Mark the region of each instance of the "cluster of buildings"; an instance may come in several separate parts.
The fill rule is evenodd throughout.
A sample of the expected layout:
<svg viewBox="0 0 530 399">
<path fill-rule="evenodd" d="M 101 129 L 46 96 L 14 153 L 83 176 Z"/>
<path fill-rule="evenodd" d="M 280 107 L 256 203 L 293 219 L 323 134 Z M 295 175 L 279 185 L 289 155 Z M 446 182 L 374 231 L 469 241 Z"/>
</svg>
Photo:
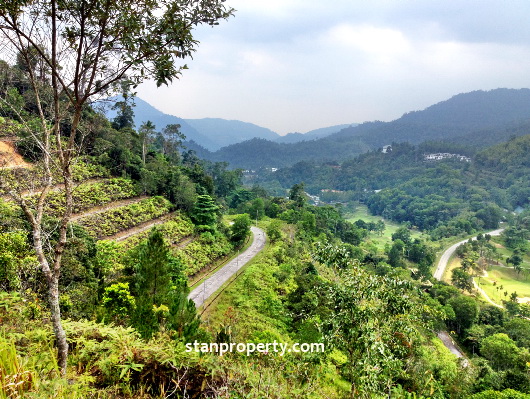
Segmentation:
<svg viewBox="0 0 530 399">
<path fill-rule="evenodd" d="M 468 157 L 463 155 L 458 154 L 446 153 L 433 153 L 431 154 L 424 154 L 423 156 L 425 161 L 434 161 L 453 158 L 463 162 L 471 162 L 471 158 Z"/>
</svg>

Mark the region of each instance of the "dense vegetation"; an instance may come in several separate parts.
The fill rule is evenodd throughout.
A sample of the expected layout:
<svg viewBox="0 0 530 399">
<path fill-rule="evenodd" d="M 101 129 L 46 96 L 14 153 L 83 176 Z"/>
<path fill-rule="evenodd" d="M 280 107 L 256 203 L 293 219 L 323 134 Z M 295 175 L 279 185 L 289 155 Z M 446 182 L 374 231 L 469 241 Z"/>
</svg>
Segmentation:
<svg viewBox="0 0 530 399">
<path fill-rule="evenodd" d="M 456 144 L 394 144 L 391 152 L 373 151 L 339 165 L 333 162 L 320 166 L 305 162 L 275 173 L 271 186 L 289 188 L 287 195 L 271 196 L 262 186 L 242 187 L 240 170 L 229 170 L 227 163 L 204 161 L 182 147 L 184 138 L 177 125 L 157 127 L 147 120 L 135 129 L 127 81 L 123 82 L 122 100 L 115 103 L 117 116 L 110 122 L 87 104 L 76 103 L 75 119 L 53 120 L 58 113 L 43 114 L 42 97 L 70 109 L 69 92 L 46 92 L 47 70 L 29 62 L 34 47 L 22 49 L 15 65 L 0 62 L 1 132 L 13 140 L 30 167 L 0 170 L 3 197 L 0 201 L 0 397 L 127 398 L 191 397 L 274 398 L 354 397 L 359 398 L 529 398 L 530 306 L 519 303 L 517 293 L 505 291 L 502 305 L 492 306 L 474 297 L 473 276 L 492 264 L 496 248 L 487 234 L 459 248 L 460 265 L 452 270 L 451 285 L 434 281 L 431 274 L 436 258 L 436 239 L 497 227 L 502 219 L 511 223 L 500 239 L 510 256 L 505 261 L 521 274 L 528 257 L 529 220 L 527 211 L 514 218 L 508 211 L 529 205 L 528 135 L 475 154 L 471 164 L 453 159 L 425 164 L 423 152 L 458 150 Z M 189 281 L 245 246 L 253 220 L 267 230 L 268 248 L 200 315 L 189 296 Z M 305 190 L 318 193 L 321 188 L 340 190 L 340 194 L 366 203 L 373 212 L 402 223 L 382 247 L 373 243 L 385 230 L 385 222 L 346 221 L 342 205 L 311 206 Z M 230 353 L 223 356 L 186 350 L 194 342 L 223 344 L 308 343 L 323 344 L 325 351 L 309 353 Z M 248 161 L 275 154 L 277 162 L 301 148 L 326 158 L 325 147 L 313 143 L 269 148 L 255 140 L 261 150 L 246 153 Z M 327 141 L 327 150 L 343 155 L 364 152 L 369 147 L 361 136 L 351 140 L 347 131 Z M 389 127 L 418 134 L 425 114 L 407 114 L 401 119 L 416 126 L 375 123 L 358 127 L 375 137 Z M 456 359 L 435 335 L 446 330 L 463 346 L 464 358 Z M 178 73 L 167 58 L 156 58 L 157 79 L 162 83 Z M 478 111 L 474 120 L 459 120 L 470 131 L 491 128 L 494 123 Z M 55 325 L 62 316 L 69 357 L 60 356 L 61 337 Z M 499 111 L 510 122 L 522 115 L 525 108 Z M 228 16 L 222 7 L 213 14 L 199 15 L 210 22 Z M 121 240 L 102 239 L 134 228 L 139 232 Z M 411 235 L 410 226 L 429 231 L 431 240 Z M 162 32 L 172 35 L 169 17 L 160 21 Z M 234 224 L 225 225 L 224 215 L 229 214 Z M 39 133 L 45 137 L 44 144 L 34 140 Z M 455 128 L 441 124 L 432 131 Z M 76 137 L 78 128 L 88 134 Z"/>
<path fill-rule="evenodd" d="M 426 143 L 416 147 L 409 144 L 393 144 L 391 152 L 373 151 L 341 164 L 316 164 L 304 161 L 291 167 L 267 174 L 257 181 L 270 188 L 287 187 L 300 181 L 307 182 L 307 191 L 332 200 L 343 202 L 354 201 L 365 202 L 373 213 L 400 222 L 404 222 L 430 232 L 434 238 L 446 237 L 462 234 L 469 234 L 484 229 L 496 229 L 501 221 L 511 216 L 505 210 L 511 211 L 527 206 L 530 198 L 530 187 L 527 177 L 530 172 L 527 153 L 530 143 L 530 135 L 519 137 L 476 153 L 470 163 L 452 158 L 438 161 L 425 161 L 424 154 L 439 152 L 463 153 L 460 148 L 442 143 Z"/>
</svg>

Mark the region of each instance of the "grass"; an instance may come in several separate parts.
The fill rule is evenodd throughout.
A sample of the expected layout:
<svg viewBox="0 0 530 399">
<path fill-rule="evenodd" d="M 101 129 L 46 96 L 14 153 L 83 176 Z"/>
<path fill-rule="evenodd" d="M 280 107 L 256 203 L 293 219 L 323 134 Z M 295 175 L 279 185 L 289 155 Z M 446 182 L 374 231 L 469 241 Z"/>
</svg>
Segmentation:
<svg viewBox="0 0 530 399">
<path fill-rule="evenodd" d="M 385 220 L 382 217 L 371 215 L 368 209 L 365 205 L 358 205 L 354 212 L 350 212 L 346 215 L 349 222 L 354 222 L 360 219 L 366 222 L 377 222 L 380 220 L 384 220 L 385 226 L 385 229 L 381 237 L 375 232 L 370 233 L 368 240 L 375 245 L 380 250 L 384 249 L 386 244 L 391 244 L 392 240 L 391 236 L 403 225 L 387 220 Z M 412 239 L 418 238 L 422 237 L 422 233 L 417 230 L 410 230 Z"/>
<path fill-rule="evenodd" d="M 488 295 L 492 300 L 500 303 L 503 300 L 509 300 L 512 292 L 516 292 L 519 298 L 530 297 L 530 274 L 522 272 L 518 274 L 513 268 L 508 268 L 500 266 L 490 266 L 488 272 L 488 277 L 478 277 L 474 279 Z M 508 295 L 503 295 L 507 291 Z"/>
<path fill-rule="evenodd" d="M 511 267 L 506 267 L 493 265 L 488 268 L 488 277 L 477 277 L 475 280 L 491 299 L 497 302 L 504 300 L 509 300 L 511 293 L 516 291 L 518 298 L 530 298 L 530 258 L 528 254 L 524 254 L 521 266 L 524 270 L 518 273 Z M 503 245 L 503 241 L 501 237 L 493 237 L 492 239 L 497 251 L 501 256 L 501 263 L 506 264 L 506 259 L 513 255 L 513 251 Z M 507 291 L 508 295 L 503 295 Z"/>
<path fill-rule="evenodd" d="M 456 268 L 461 266 L 461 262 L 459 257 L 453 256 L 449 261 L 447 266 L 442 277 L 442 281 L 446 282 L 450 284 L 451 284 L 452 271 Z"/>
<path fill-rule="evenodd" d="M 201 314 L 201 318 L 208 321 L 212 313 L 219 313 L 218 308 L 221 303 L 227 301 L 231 303 L 233 298 L 232 297 L 234 291 L 230 290 L 227 291 L 239 277 L 247 273 L 247 269 L 251 268 L 256 263 L 261 261 L 272 245 L 267 239 L 264 249 L 253 258 L 246 264 L 242 268 L 220 287 L 218 291 L 210 298 L 206 302 L 200 309 L 202 309 Z"/>
</svg>

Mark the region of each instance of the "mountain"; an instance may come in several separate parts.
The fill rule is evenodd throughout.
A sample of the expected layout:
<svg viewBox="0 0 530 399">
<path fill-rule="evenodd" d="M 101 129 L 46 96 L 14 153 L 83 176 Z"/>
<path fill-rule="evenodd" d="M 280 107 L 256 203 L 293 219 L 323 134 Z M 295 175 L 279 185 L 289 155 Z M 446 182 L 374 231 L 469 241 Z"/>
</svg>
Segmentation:
<svg viewBox="0 0 530 399">
<path fill-rule="evenodd" d="M 356 124 L 345 124 L 315 129 L 304 134 L 298 133 L 291 133 L 285 136 L 281 136 L 272 130 L 250 123 L 237 120 L 229 120 L 217 118 L 186 119 L 163 113 L 142 99 L 135 97 L 134 118 L 136 128 L 140 127 L 143 122 L 150 120 L 160 130 L 168 124 L 181 124 L 181 130 L 186 137 L 189 148 L 195 149 L 197 145 L 203 148 L 199 150 L 202 154 L 204 149 L 211 151 L 216 151 L 223 147 L 238 143 L 255 138 L 268 140 L 280 143 L 292 143 L 322 138 L 348 127 L 354 126 Z M 105 109 L 104 114 L 111 120 L 116 116 L 116 112 L 111 109 Z M 119 98 L 113 97 L 111 102 Z"/>
<path fill-rule="evenodd" d="M 141 124 L 149 120 L 154 123 L 157 129 L 160 130 L 170 124 L 178 124 L 181 126 L 180 130 L 186 137 L 187 141 L 193 141 L 206 148 L 215 148 L 215 142 L 205 135 L 199 132 L 182 118 L 166 114 L 158 110 L 147 102 L 137 97 L 134 100 L 134 117 L 135 127 L 139 128 Z M 111 109 L 106 109 L 105 114 L 110 121 L 116 116 L 116 112 Z M 114 97 L 109 100 L 114 101 L 119 98 Z"/>
<path fill-rule="evenodd" d="M 345 137 L 353 135 L 362 137 L 366 143 L 375 148 L 394 142 L 408 142 L 414 144 L 430 140 L 444 140 L 458 142 L 464 142 L 475 136 L 488 140 L 490 145 L 501 142 L 505 137 L 495 138 L 499 132 L 526 122 L 530 119 L 530 89 L 496 89 L 489 91 L 475 91 L 458 95 L 429 107 L 421 111 L 415 111 L 407 113 L 397 120 L 375 126 L 368 124 L 363 124 L 356 127 L 345 129 L 335 135 Z"/>
<path fill-rule="evenodd" d="M 287 134 L 276 139 L 276 142 L 281 143 L 294 143 L 302 141 L 313 140 L 325 137 L 338 132 L 343 129 L 348 127 L 357 126 L 357 124 L 353 123 L 351 124 L 344 124 L 321 128 L 309 131 L 305 134 L 296 132 Z"/>
<path fill-rule="evenodd" d="M 300 161 L 308 159 L 323 161 L 330 161 L 348 158 L 370 150 L 370 147 L 360 140 L 355 138 L 345 141 L 340 141 L 320 139 L 320 140 L 305 141 L 289 144 L 278 143 L 262 139 L 254 139 L 224 147 L 215 152 L 205 156 L 208 160 L 220 162 L 229 162 L 230 166 L 235 168 L 252 169 L 263 167 L 277 168 L 288 166 Z"/>
<path fill-rule="evenodd" d="M 489 91 L 476 91 L 457 95 L 420 111 L 415 111 L 404 114 L 401 118 L 390 122 L 373 121 L 345 128 L 335 133 L 320 139 L 293 143 L 270 143 L 263 141 L 251 141 L 228 146 L 210 155 L 211 160 L 228 162 L 234 167 L 252 168 L 267 167 L 284 167 L 303 160 L 324 161 L 341 161 L 370 150 L 376 149 L 395 142 L 406 142 L 417 144 L 428 141 L 443 141 L 470 147 L 471 152 L 484 147 L 502 142 L 512 136 L 520 136 L 528 133 L 530 125 L 530 89 L 496 89 Z"/>
<path fill-rule="evenodd" d="M 273 141 L 278 139 L 280 136 L 271 130 L 251 123 L 234 120 L 228 120 L 217 118 L 204 118 L 202 119 L 185 119 L 185 121 L 197 131 L 211 140 L 215 144 L 212 146 L 204 146 L 210 150 L 216 150 L 222 147 L 254 138 L 259 138 Z"/>
</svg>

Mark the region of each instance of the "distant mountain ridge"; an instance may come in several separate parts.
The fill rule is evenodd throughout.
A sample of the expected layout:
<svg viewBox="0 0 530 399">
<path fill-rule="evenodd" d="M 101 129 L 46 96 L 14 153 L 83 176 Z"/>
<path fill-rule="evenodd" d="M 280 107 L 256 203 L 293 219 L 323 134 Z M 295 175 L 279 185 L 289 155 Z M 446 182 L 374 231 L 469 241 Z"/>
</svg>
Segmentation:
<svg viewBox="0 0 530 399">
<path fill-rule="evenodd" d="M 338 125 L 322 128 L 317 129 L 304 133 L 290 133 L 284 136 L 281 136 L 274 141 L 281 143 L 294 143 L 302 141 L 313 140 L 322 138 L 338 132 L 343 129 L 356 126 L 359 124 L 353 123 L 349 124 L 344 124 Z"/>
<path fill-rule="evenodd" d="M 134 121 L 137 129 L 144 122 L 149 120 L 155 124 L 156 128 L 160 130 L 168 124 L 180 124 L 182 133 L 187 137 L 188 147 L 203 152 L 203 150 L 216 151 L 223 147 L 238 143 L 255 138 L 268 140 L 276 142 L 287 142 L 292 143 L 307 140 L 314 140 L 337 132 L 344 128 L 356 124 L 339 125 L 317 129 L 304 134 L 294 133 L 283 136 L 269 129 L 250 123 L 237 120 L 229 120 L 217 118 L 186 119 L 163 113 L 145 101 L 137 97 L 134 100 Z M 116 112 L 111 109 L 105 109 L 105 115 L 111 120 L 116 116 Z M 111 102 L 120 97 L 113 97 Z M 197 145 L 204 148 L 197 148 Z"/>
<path fill-rule="evenodd" d="M 520 136 L 528 133 L 530 126 L 530 89 L 498 89 L 487 91 L 476 91 L 456 95 L 449 99 L 433 105 L 422 111 L 415 111 L 404 114 L 401 118 L 390 122 L 373 121 L 346 128 L 320 139 L 289 144 L 253 140 L 229 146 L 207 156 L 212 161 L 227 161 L 234 167 L 250 168 L 269 167 L 283 167 L 291 165 L 301 160 L 326 161 L 341 161 L 394 142 L 406 142 L 417 144 L 427 141 L 443 141 L 470 146 L 478 149 L 501 142 L 512 136 Z"/>
<path fill-rule="evenodd" d="M 280 136 L 271 130 L 251 123 L 234 120 L 228 120 L 217 118 L 204 118 L 202 119 L 185 119 L 186 122 L 196 130 L 213 142 L 213 146 L 204 146 L 209 150 L 217 150 L 225 146 L 248 140 L 254 138 L 260 138 L 273 141 L 277 140 Z M 199 144 L 203 143 L 197 140 Z"/>
</svg>

